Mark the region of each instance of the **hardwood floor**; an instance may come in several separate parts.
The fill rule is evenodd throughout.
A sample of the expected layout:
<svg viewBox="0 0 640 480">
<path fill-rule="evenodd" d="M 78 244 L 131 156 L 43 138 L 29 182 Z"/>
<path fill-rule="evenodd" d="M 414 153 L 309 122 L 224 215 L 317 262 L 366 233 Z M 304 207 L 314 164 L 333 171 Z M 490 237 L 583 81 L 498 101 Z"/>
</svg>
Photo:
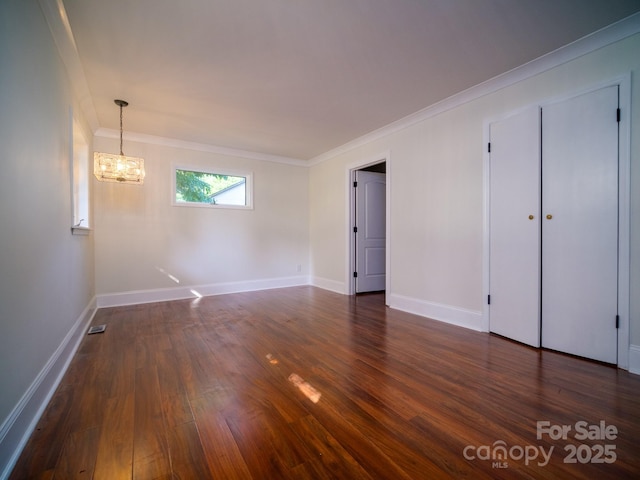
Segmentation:
<svg viewBox="0 0 640 480">
<path fill-rule="evenodd" d="M 93 324 L 107 324 L 106 333 L 86 336 L 9 478 L 180 479 L 295 479 L 562 478 L 640 478 L 640 377 L 615 368 L 553 352 L 533 349 L 496 336 L 467 330 L 386 308 L 381 295 L 346 297 L 309 286 L 99 310 Z M 582 420 L 593 436 L 600 434 L 601 420 L 610 439 L 580 439 Z M 550 437 L 564 425 L 571 426 L 566 439 Z M 537 439 L 537 421 L 548 421 L 550 428 Z M 563 463 L 574 449 L 576 463 Z M 543 455 L 554 448 L 546 465 Z"/>
</svg>

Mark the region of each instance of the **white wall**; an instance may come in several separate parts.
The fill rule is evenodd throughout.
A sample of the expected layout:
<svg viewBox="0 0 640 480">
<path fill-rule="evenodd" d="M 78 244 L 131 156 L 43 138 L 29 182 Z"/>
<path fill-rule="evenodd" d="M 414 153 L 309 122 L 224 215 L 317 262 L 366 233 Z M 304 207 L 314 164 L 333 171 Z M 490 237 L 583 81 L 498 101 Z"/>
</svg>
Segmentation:
<svg viewBox="0 0 640 480">
<path fill-rule="evenodd" d="M 70 181 L 71 130 L 70 109 L 78 112 L 66 73 L 36 0 L 11 0 L 0 3 L 0 153 L 3 181 L 0 191 L 0 406 L 0 478 L 6 471 L 61 370 L 74 336 L 92 310 L 94 290 L 105 298 L 126 292 L 160 292 L 160 296 L 177 288 L 169 273 L 187 287 L 204 287 L 204 294 L 226 289 L 305 283 L 311 273 L 315 283 L 347 291 L 347 167 L 389 154 L 387 166 L 391 185 L 390 299 L 392 304 L 442 313 L 474 323 L 482 311 L 482 200 L 483 120 L 547 99 L 564 95 L 632 71 L 632 99 L 640 95 L 640 35 L 635 35 L 553 69 L 334 156 L 310 168 L 125 140 L 125 153 L 146 158 L 147 178 L 143 187 L 92 182 L 94 193 L 93 235 L 72 237 Z M 242 210 L 171 207 L 171 167 L 174 162 L 183 166 L 235 169 L 254 173 L 254 210 Z M 631 344 L 640 345 L 640 143 L 640 108 L 635 101 L 631 113 Z M 96 137 L 94 150 L 117 152 L 118 140 Z"/>
<path fill-rule="evenodd" d="M 390 204 L 390 289 L 386 296 L 391 305 L 480 329 L 483 305 L 483 124 L 485 120 L 536 103 L 570 94 L 632 71 L 631 98 L 640 96 L 640 34 L 632 36 L 489 94 L 468 101 L 394 132 L 365 141 L 359 141 L 312 167 L 310 174 L 310 207 L 311 253 L 313 260 L 313 283 L 320 285 L 332 284 L 347 292 L 347 190 L 344 186 L 349 166 L 372 158 L 381 152 L 389 152 Z M 640 345 L 640 204 L 640 102 L 634 101 L 631 115 L 631 316 L 631 344 Z"/>
<path fill-rule="evenodd" d="M 95 192 L 96 270 L 96 287 L 100 304 L 125 303 L 191 295 L 188 287 L 198 287 L 200 293 L 207 294 L 228 291 L 308 282 L 309 262 L 308 197 L 308 169 L 300 166 L 248 159 L 219 154 L 127 140 L 125 131 L 124 153 L 145 158 L 146 177 L 143 186 L 93 181 Z M 173 165 L 197 169 L 253 173 L 253 210 L 173 206 L 171 197 Z M 118 152 L 119 140 L 96 136 L 93 144 L 96 151 Z M 134 295 L 116 295 L 124 292 L 138 292 Z"/>
<path fill-rule="evenodd" d="M 0 189 L 0 387 L 0 477 L 11 460 L 43 401 L 55 384 L 56 377 L 64 367 L 66 348 L 73 350 L 69 337 L 85 318 L 94 294 L 93 236 L 72 236 L 71 176 L 70 167 L 72 123 L 69 110 L 75 107 L 68 78 L 37 0 L 0 1 L 0 162 L 2 166 L 2 185 Z"/>
</svg>

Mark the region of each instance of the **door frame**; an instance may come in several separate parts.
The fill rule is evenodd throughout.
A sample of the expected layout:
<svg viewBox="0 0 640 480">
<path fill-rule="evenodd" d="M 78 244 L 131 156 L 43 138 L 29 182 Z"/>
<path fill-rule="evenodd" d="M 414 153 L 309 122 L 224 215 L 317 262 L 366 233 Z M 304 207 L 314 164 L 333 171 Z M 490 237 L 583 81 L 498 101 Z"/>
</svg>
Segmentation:
<svg viewBox="0 0 640 480">
<path fill-rule="evenodd" d="M 484 120 L 483 129 L 483 261 L 482 330 L 488 332 L 490 326 L 488 298 L 489 292 L 489 268 L 490 236 L 489 225 L 490 207 L 489 203 L 490 157 L 487 146 L 490 140 L 490 124 L 508 117 L 524 109 L 535 107 L 541 108 L 549 104 L 555 103 L 610 86 L 618 86 L 620 115 L 618 144 L 619 158 L 618 200 L 619 204 L 618 233 L 618 313 L 619 317 L 617 366 L 629 370 L 630 342 L 630 183 L 631 176 L 630 165 L 631 131 L 630 113 L 631 109 L 631 72 L 623 75 L 551 98 L 526 105 L 522 108 L 514 109 Z"/>
<path fill-rule="evenodd" d="M 355 279 L 353 274 L 356 263 L 356 255 L 353 229 L 356 219 L 355 208 L 356 204 L 355 191 L 353 187 L 356 171 L 380 163 L 386 163 L 385 207 L 386 212 L 385 227 L 385 304 L 388 305 L 391 285 L 390 250 L 390 231 L 391 211 L 390 207 L 391 189 L 391 167 L 390 169 L 391 156 L 389 151 L 388 151 L 365 160 L 361 160 L 350 163 L 346 167 L 345 183 L 347 204 L 346 207 L 347 211 L 345 216 L 346 220 L 346 243 L 347 261 L 345 267 L 345 283 L 348 295 L 355 295 L 356 291 Z"/>
</svg>

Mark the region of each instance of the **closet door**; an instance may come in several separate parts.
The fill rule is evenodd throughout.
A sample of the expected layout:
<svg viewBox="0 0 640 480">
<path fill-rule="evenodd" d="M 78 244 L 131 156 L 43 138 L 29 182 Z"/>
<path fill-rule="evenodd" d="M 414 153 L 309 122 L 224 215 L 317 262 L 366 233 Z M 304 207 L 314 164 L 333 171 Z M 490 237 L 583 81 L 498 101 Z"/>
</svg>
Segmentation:
<svg viewBox="0 0 640 480">
<path fill-rule="evenodd" d="M 542 346 L 561 351 L 614 364 L 617 359 L 617 332 L 616 328 L 618 261 L 618 126 L 616 115 L 618 104 L 618 87 L 608 87 L 555 104 L 543 107 L 542 115 Z"/>
<path fill-rule="evenodd" d="M 490 125 L 490 251 L 489 266 L 490 298 L 490 331 L 536 347 L 540 346 L 540 129 L 540 114 L 538 108 L 532 108 Z"/>
</svg>

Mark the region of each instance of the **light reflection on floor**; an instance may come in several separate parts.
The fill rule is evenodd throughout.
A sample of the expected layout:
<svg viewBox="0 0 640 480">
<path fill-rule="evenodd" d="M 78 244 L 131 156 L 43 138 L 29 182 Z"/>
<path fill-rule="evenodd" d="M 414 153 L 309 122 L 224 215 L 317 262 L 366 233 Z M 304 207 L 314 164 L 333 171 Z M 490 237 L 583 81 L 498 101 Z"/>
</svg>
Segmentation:
<svg viewBox="0 0 640 480">
<path fill-rule="evenodd" d="M 321 393 L 312 386 L 296 373 L 289 374 L 288 380 L 294 385 L 310 400 L 314 403 L 318 403 L 321 397 Z M 271 365 L 276 365 L 280 362 L 270 353 L 265 356 Z"/>
<path fill-rule="evenodd" d="M 321 395 L 316 389 L 298 375 L 293 372 L 288 378 L 302 393 L 314 403 L 318 403 L 320 399 Z"/>
<path fill-rule="evenodd" d="M 279 363 L 277 359 L 272 356 L 274 355 L 270 354 L 267 354 L 266 357 L 269 361 L 270 364 L 275 365 Z"/>
</svg>

